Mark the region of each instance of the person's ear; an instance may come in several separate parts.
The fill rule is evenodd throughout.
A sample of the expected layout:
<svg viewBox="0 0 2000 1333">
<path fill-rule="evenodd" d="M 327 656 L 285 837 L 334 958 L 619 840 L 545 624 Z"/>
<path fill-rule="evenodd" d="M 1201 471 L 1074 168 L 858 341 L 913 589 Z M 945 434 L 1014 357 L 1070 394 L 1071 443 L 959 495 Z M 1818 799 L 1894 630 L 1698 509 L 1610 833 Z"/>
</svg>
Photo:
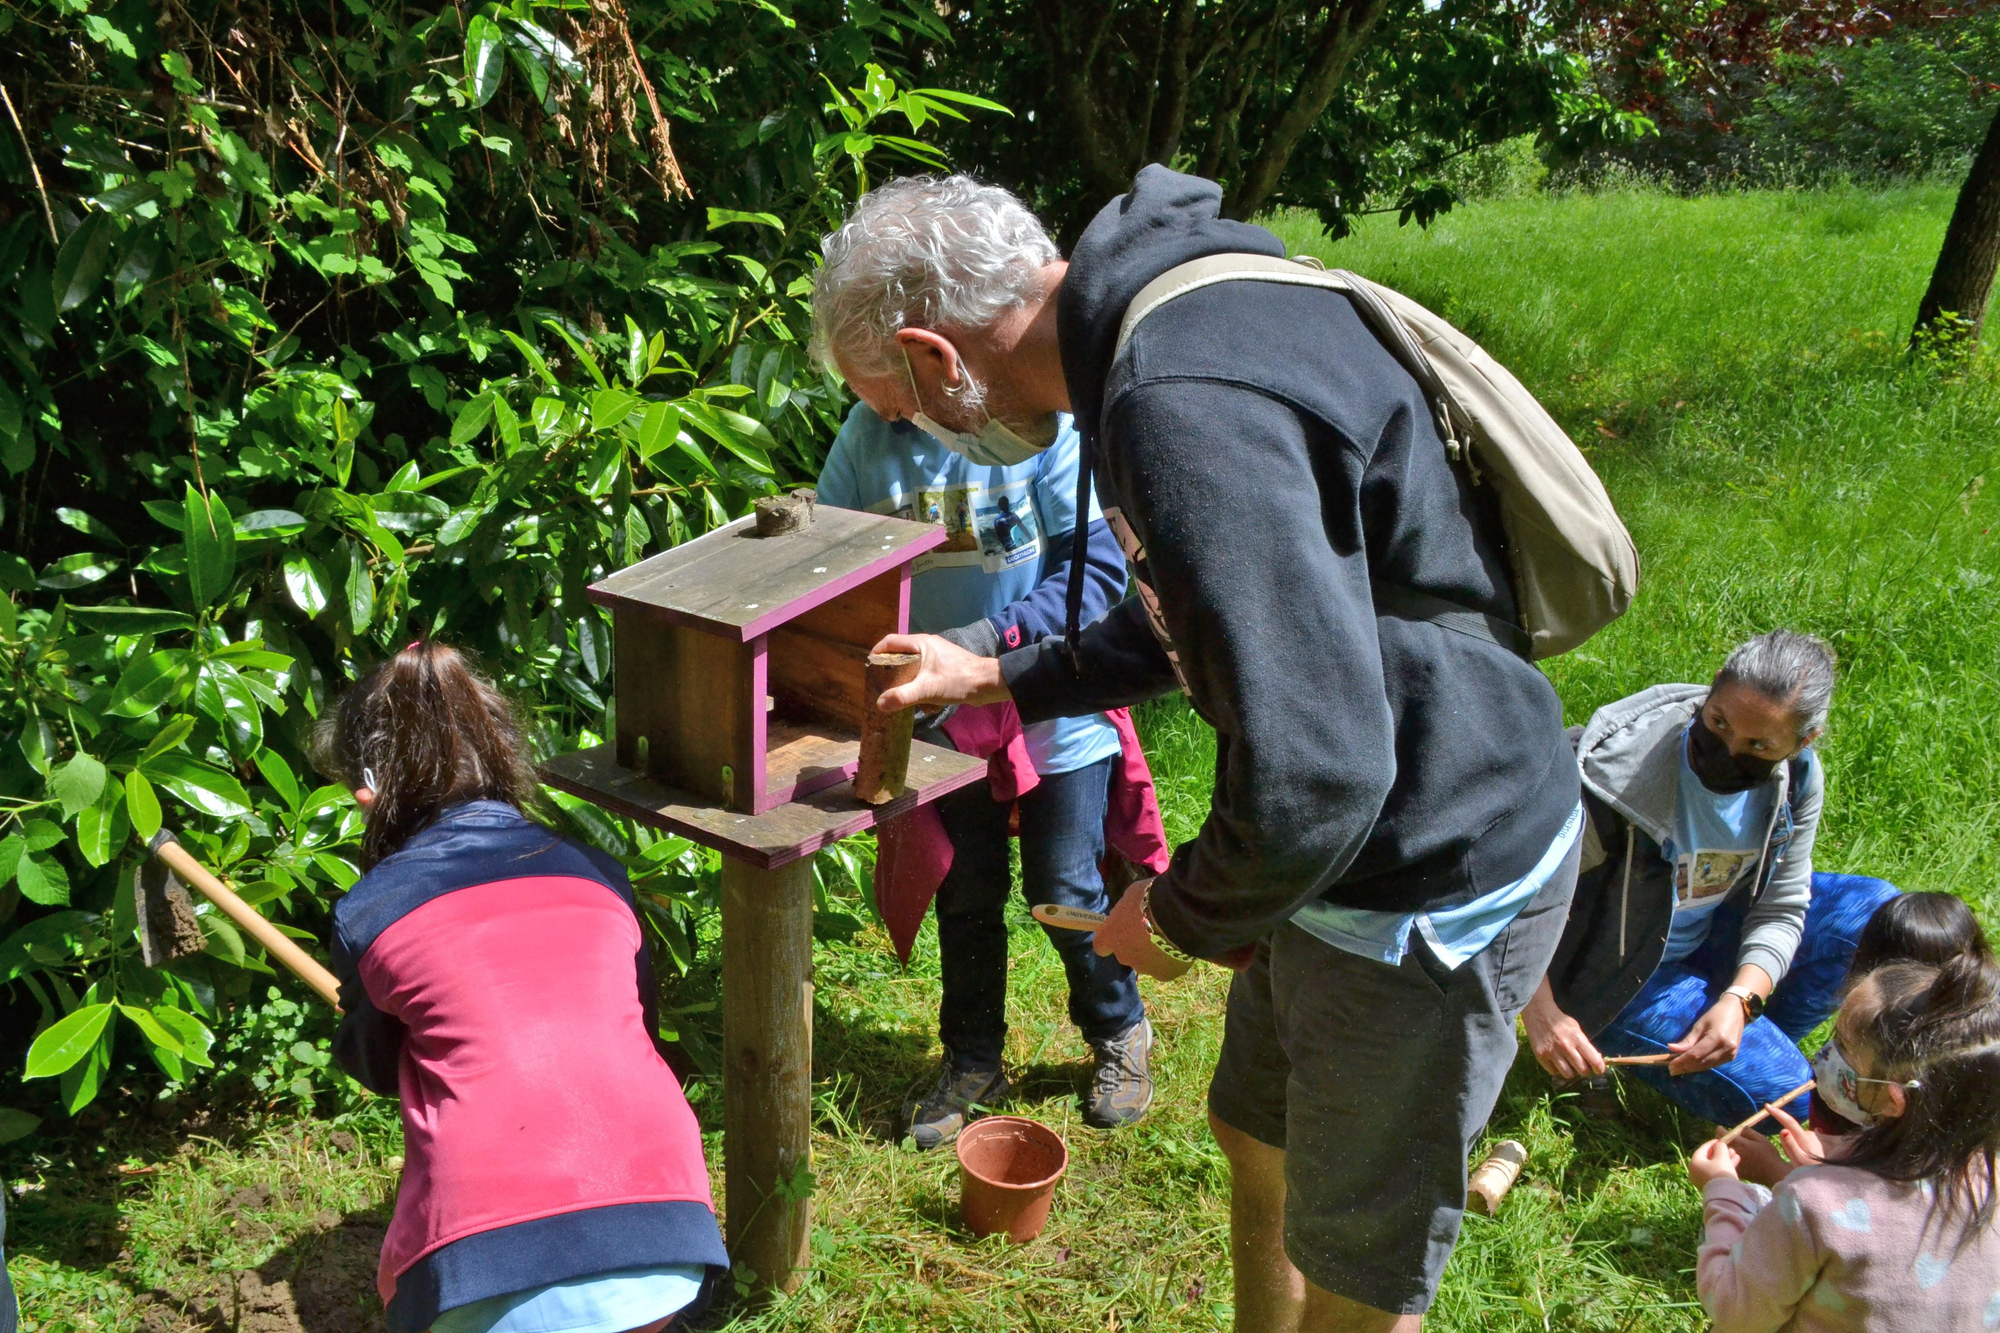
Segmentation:
<svg viewBox="0 0 2000 1333">
<path fill-rule="evenodd" d="M 929 329 L 905 327 L 897 332 L 896 339 L 902 351 L 909 359 L 913 376 L 917 376 L 920 389 L 926 378 L 941 389 L 955 391 L 964 384 L 965 372 L 957 347 L 948 339 Z"/>
<path fill-rule="evenodd" d="M 371 808 L 374 802 L 376 794 L 372 788 L 364 785 L 354 789 L 352 793 L 357 804 L 365 811 Z"/>
<path fill-rule="evenodd" d="M 1908 1112 L 1908 1092 L 1901 1083 L 1890 1083 L 1880 1088 L 1883 1094 L 1880 1108 L 1877 1113 L 1887 1119 L 1901 1118 Z"/>
</svg>

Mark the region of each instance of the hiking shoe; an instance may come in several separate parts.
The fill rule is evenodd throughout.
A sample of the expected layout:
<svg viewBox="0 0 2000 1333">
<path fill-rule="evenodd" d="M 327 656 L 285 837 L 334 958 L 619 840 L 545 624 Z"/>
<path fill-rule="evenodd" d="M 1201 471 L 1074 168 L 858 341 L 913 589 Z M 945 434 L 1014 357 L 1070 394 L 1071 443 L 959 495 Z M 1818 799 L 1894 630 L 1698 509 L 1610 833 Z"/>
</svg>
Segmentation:
<svg viewBox="0 0 2000 1333">
<path fill-rule="evenodd" d="M 957 1070 L 948 1055 L 929 1093 L 919 1098 L 913 1096 L 904 1108 L 906 1131 L 919 1150 L 928 1151 L 952 1142 L 970 1120 L 975 1106 L 989 1107 L 1005 1099 L 1011 1092 L 1004 1070 Z"/>
<path fill-rule="evenodd" d="M 1154 1035 L 1148 1018 L 1114 1038 L 1092 1045 L 1095 1057 L 1092 1085 L 1085 1113 L 1085 1122 L 1095 1128 L 1114 1129 L 1135 1122 L 1145 1114 L 1154 1095 L 1149 1060 Z"/>
</svg>

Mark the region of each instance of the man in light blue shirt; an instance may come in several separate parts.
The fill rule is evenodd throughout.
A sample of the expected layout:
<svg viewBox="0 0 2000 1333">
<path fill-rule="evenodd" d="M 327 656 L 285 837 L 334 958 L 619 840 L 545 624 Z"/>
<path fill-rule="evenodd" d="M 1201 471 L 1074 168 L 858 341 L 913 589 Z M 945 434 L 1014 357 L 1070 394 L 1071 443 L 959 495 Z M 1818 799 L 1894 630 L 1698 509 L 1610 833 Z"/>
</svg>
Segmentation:
<svg viewBox="0 0 2000 1333">
<path fill-rule="evenodd" d="M 990 657 L 1062 631 L 1076 513 L 1078 440 L 1066 417 L 1054 446 L 1012 467 L 973 463 L 908 422 L 890 422 L 858 403 L 834 443 L 818 483 L 819 503 L 942 524 L 948 540 L 917 560 L 911 587 L 910 630 L 940 634 Z M 909 1134 L 921 1149 L 952 1142 L 976 1105 L 994 1105 L 1010 1091 L 1003 1068 L 1007 943 L 1004 908 L 1011 885 L 1008 811 L 982 783 L 937 802 L 955 857 L 936 899 L 944 990 L 939 1022 L 945 1060 L 935 1085 L 905 1108 Z M 1039 782 L 1018 800 L 1023 892 L 1031 903 L 1057 903 L 1098 911 L 1109 909 L 1099 869 L 1108 786 L 1121 750 L 1118 732 L 1101 713 L 1029 724 L 1023 733 Z M 1063 958 L 1070 988 L 1070 1016 L 1094 1051 L 1095 1071 L 1085 1119 L 1103 1129 L 1131 1123 L 1146 1111 L 1152 1092 L 1148 1055 L 1152 1037 L 1131 969 L 1092 950 L 1092 934 L 1052 929 L 1046 933 Z M 1125 562 L 1093 498 L 1088 515 L 1084 621 L 1096 620 L 1125 591 Z"/>
</svg>

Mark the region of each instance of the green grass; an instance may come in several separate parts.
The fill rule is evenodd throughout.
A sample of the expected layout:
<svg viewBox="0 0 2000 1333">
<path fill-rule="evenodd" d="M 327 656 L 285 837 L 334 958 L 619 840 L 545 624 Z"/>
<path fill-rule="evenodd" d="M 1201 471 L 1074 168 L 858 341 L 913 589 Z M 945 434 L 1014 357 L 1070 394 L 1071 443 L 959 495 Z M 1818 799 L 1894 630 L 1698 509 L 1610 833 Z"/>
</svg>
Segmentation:
<svg viewBox="0 0 2000 1333">
<path fill-rule="evenodd" d="M 1824 750 L 1831 776 L 1819 864 L 1961 893 L 1991 916 L 1994 898 L 2000 589 L 1993 487 L 2000 403 L 1990 364 L 1956 376 L 1909 362 L 1900 350 L 1951 201 L 1942 189 L 1737 195 L 1688 200 L 1646 193 L 1511 200 L 1462 209 L 1426 233 L 1378 222 L 1334 247 L 1285 222 L 1289 242 L 1409 291 L 1466 327 L 1535 389 L 1591 453 L 1646 557 L 1641 599 L 1627 618 L 1550 669 L 1572 718 L 1657 680 L 1702 680 L 1741 637 L 1778 623 L 1815 630 L 1839 647 L 1844 680 Z M 1024 1249 L 971 1241 L 957 1225 L 952 1160 L 905 1152 L 884 1138 L 904 1093 L 932 1070 L 938 985 L 934 934 L 926 931 L 911 969 L 898 970 L 879 931 L 820 943 L 818 962 L 815 1271 L 796 1298 L 729 1328 L 764 1330 L 1214 1329 L 1228 1326 L 1227 1172 L 1205 1129 L 1204 1091 L 1220 1037 L 1226 978 L 1210 968 L 1146 991 L 1162 1037 L 1159 1102 L 1140 1129 L 1107 1137 L 1076 1125 L 1085 1049 L 1065 1018 L 1061 969 L 1017 903 L 1008 1058 L 1022 1088 L 1020 1109 L 1066 1131 L 1074 1157 L 1045 1237 Z M 0 1163 L 32 1189 L 10 1200 L 10 1252 L 33 1330 L 238 1328 L 248 1333 L 365 1329 L 372 1251 L 393 1186 L 394 1127 L 378 1105 L 336 1126 L 312 1121 L 122 1132 L 112 1148 L 59 1141 Z M 1705 1327 L 1690 1283 L 1699 1212 L 1679 1155 L 1700 1131 L 1646 1092 L 1629 1089 L 1626 1117 L 1585 1117 L 1522 1057 L 1489 1130 L 1530 1145 L 1528 1172 L 1497 1220 L 1469 1219 L 1430 1326 L 1455 1333 L 1580 1329 L 1673 1333 Z M 1213 739 L 1177 702 L 1154 704 L 1142 717 L 1172 835 L 1188 837 L 1207 808 Z M 713 998 L 714 972 L 705 965 L 681 985 L 680 1004 Z M 696 1105 L 713 1131 L 720 1107 L 704 1088 Z M 114 1172 L 126 1159 L 158 1167 L 148 1176 Z"/>
</svg>

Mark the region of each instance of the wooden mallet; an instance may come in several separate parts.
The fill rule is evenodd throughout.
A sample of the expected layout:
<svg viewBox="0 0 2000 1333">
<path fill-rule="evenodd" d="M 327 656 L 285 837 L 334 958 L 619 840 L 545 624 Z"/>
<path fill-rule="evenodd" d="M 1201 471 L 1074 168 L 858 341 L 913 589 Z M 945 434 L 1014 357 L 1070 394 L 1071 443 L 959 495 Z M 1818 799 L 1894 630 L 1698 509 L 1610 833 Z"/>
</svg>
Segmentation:
<svg viewBox="0 0 2000 1333">
<path fill-rule="evenodd" d="M 207 943 L 184 884 L 194 887 L 339 1012 L 339 982 L 328 970 L 195 860 L 168 829 L 163 829 L 147 844 L 156 859 L 143 864 L 135 877 L 135 906 L 142 961 L 149 967 L 202 952 Z"/>
</svg>

